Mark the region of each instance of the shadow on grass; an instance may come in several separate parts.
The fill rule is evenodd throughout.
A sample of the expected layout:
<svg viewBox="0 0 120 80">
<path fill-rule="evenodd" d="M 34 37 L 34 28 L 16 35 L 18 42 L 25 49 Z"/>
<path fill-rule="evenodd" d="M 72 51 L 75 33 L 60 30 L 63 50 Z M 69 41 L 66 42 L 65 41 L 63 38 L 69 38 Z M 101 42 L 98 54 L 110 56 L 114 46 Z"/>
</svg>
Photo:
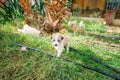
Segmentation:
<svg viewBox="0 0 120 80">
<path fill-rule="evenodd" d="M 113 43 L 118 44 L 119 43 L 120 45 L 120 36 L 114 37 L 116 36 L 103 35 L 92 33 L 87 33 L 87 35 L 95 38 L 99 40 L 102 40 L 109 43 Z"/>
<path fill-rule="evenodd" d="M 100 69 L 102 71 L 107 71 L 109 73 L 113 73 L 117 75 L 120 75 L 120 69 L 117 68 L 112 66 L 109 64 L 105 63 L 106 61 L 102 58 L 104 57 L 97 56 L 95 53 L 88 49 L 81 51 L 82 50 L 77 50 L 72 48 L 70 49 L 73 53 L 74 57 L 75 57 L 79 60 L 80 60 L 81 63 L 87 65 L 88 67 L 91 66 L 97 69 Z M 73 57 L 72 55 L 71 59 Z"/>
<path fill-rule="evenodd" d="M 11 46 L 12 43 L 14 42 L 23 43 L 23 44 L 28 42 L 28 39 L 23 35 L 18 35 L 20 34 L 10 32 L 0 31 L 0 46 L 1 50 L 4 50 Z"/>
</svg>

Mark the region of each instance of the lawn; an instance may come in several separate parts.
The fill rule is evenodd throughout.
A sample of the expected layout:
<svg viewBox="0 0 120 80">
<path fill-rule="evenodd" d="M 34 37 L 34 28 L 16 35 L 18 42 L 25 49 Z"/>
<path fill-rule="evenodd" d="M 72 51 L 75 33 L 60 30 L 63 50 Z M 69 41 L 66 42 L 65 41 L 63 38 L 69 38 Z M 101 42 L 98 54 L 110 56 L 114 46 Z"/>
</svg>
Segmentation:
<svg viewBox="0 0 120 80">
<path fill-rule="evenodd" d="M 120 69 L 120 34 L 110 33 L 107 32 L 107 29 L 105 24 L 94 22 L 84 21 L 85 25 L 85 33 L 82 34 L 80 33 L 73 34 L 72 29 L 68 26 L 67 22 L 69 21 L 76 20 L 75 18 L 71 18 L 66 22 L 65 23 L 64 27 L 68 30 L 68 34 L 66 34 L 70 36 L 70 46 L 81 51 L 81 54 L 71 50 L 68 54 L 66 51 L 63 52 L 62 57 L 73 61 L 73 62 L 69 63 L 62 60 L 56 58 L 52 58 L 46 55 L 42 52 L 37 52 L 32 50 L 22 51 L 21 48 L 13 44 L 17 43 L 29 46 L 36 48 L 40 50 L 44 50 L 46 52 L 51 52 L 55 55 L 57 54 L 51 42 L 51 36 L 49 35 L 42 35 L 40 34 L 39 36 L 27 35 L 20 33 L 17 32 L 17 29 L 23 25 L 22 20 L 17 19 L 13 21 L 9 22 L 7 22 L 3 25 L 4 24 L 0 24 L 0 75 L 0 80 L 114 80 L 114 79 L 88 69 L 75 65 L 74 62 L 76 62 L 89 66 L 91 66 L 116 75 L 120 76 L 120 73 L 116 73 L 110 69 L 92 60 L 91 57 L 94 57 L 99 59 L 107 64 L 108 64 L 116 68 Z M 81 19 L 77 19 L 77 22 L 81 21 Z"/>
</svg>

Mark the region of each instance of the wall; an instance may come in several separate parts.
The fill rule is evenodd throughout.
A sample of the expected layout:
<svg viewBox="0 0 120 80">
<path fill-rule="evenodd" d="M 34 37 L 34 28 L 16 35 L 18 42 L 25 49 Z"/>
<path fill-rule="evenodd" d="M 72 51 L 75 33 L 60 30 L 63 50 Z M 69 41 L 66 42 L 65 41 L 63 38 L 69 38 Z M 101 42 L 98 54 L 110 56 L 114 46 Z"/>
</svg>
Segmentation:
<svg viewBox="0 0 120 80">
<path fill-rule="evenodd" d="M 72 6 L 72 8 L 77 8 L 77 7 L 81 9 L 86 9 L 87 8 L 92 9 L 99 8 L 100 10 L 104 10 L 105 8 L 106 0 L 74 0 Z"/>
</svg>

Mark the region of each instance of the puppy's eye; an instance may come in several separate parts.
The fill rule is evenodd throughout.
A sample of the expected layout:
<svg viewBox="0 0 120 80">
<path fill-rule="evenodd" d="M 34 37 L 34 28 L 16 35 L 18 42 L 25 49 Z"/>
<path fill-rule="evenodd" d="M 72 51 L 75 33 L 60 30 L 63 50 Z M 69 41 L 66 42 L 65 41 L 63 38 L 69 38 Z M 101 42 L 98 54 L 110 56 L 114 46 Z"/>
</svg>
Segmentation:
<svg viewBox="0 0 120 80">
<path fill-rule="evenodd" d="M 55 41 L 54 39 L 53 41 Z"/>
<path fill-rule="evenodd" d="M 59 39 L 58 42 L 60 41 Z"/>
</svg>

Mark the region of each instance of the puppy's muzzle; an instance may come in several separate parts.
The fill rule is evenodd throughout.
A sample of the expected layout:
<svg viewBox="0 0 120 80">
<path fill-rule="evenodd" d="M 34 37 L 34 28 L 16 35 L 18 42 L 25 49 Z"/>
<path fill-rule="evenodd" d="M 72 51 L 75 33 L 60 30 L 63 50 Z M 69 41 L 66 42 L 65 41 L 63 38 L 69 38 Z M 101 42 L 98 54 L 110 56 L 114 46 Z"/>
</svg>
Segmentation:
<svg viewBox="0 0 120 80">
<path fill-rule="evenodd" d="M 56 43 L 55 46 L 58 46 Z"/>
</svg>

